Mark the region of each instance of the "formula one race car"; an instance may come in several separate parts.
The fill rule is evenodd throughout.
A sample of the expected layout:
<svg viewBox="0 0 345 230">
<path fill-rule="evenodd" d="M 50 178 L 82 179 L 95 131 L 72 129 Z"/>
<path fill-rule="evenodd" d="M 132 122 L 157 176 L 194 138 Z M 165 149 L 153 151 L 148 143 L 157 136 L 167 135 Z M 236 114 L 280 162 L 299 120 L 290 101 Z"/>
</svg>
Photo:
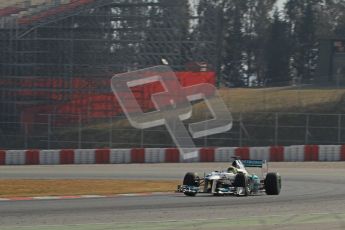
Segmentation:
<svg viewBox="0 0 345 230">
<path fill-rule="evenodd" d="M 225 171 L 215 171 L 208 174 L 201 178 L 195 173 L 190 172 L 186 174 L 183 181 L 183 185 L 178 185 L 177 192 L 183 193 L 187 196 L 194 196 L 198 193 L 205 193 L 212 194 L 216 196 L 228 195 L 243 196 L 254 195 L 265 192 L 268 195 L 279 195 L 281 188 L 281 176 L 277 173 L 268 173 L 268 165 L 266 161 L 258 160 L 244 160 L 234 159 L 231 166 Z M 248 173 L 245 167 L 252 167 L 261 168 L 262 174 L 261 180 L 257 175 Z"/>
</svg>

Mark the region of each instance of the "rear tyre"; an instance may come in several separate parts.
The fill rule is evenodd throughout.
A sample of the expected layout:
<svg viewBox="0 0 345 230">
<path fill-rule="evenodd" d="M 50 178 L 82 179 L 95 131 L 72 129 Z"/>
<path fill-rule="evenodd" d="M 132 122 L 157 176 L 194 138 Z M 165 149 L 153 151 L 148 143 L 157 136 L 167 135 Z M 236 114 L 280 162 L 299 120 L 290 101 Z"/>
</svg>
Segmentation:
<svg viewBox="0 0 345 230">
<path fill-rule="evenodd" d="M 277 173 L 268 173 L 266 177 L 264 182 L 265 190 L 266 194 L 269 195 L 279 195 L 281 190 L 281 178 L 279 174 Z"/>
<path fill-rule="evenodd" d="M 197 173 L 188 172 L 185 176 L 183 181 L 183 185 L 189 186 L 198 187 L 200 186 L 198 174 L 197 176 Z M 197 194 L 194 192 L 185 192 L 183 193 L 187 196 L 194 196 Z"/>
</svg>

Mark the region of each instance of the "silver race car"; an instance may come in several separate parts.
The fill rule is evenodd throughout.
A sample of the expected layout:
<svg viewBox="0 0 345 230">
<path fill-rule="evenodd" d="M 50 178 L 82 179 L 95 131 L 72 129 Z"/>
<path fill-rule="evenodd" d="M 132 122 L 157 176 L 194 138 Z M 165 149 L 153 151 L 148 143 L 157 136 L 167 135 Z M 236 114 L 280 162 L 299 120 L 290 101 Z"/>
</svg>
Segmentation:
<svg viewBox="0 0 345 230">
<path fill-rule="evenodd" d="M 278 173 L 268 172 L 268 165 L 266 161 L 258 160 L 244 160 L 234 159 L 230 167 L 225 171 L 215 171 L 208 174 L 201 178 L 195 173 L 186 173 L 183 181 L 183 185 L 178 185 L 177 192 L 183 193 L 187 196 L 194 196 L 198 193 L 205 193 L 212 194 L 216 196 L 228 195 L 243 196 L 254 195 L 265 192 L 268 195 L 279 195 L 281 190 L 281 177 Z M 245 169 L 250 167 L 261 168 L 261 178 L 255 174 L 251 174 Z"/>
</svg>

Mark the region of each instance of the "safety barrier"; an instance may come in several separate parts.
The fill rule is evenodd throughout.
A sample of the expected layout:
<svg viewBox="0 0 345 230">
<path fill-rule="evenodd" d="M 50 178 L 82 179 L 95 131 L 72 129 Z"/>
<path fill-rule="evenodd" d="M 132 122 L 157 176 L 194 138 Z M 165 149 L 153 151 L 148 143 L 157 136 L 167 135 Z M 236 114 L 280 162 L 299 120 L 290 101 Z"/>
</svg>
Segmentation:
<svg viewBox="0 0 345 230">
<path fill-rule="evenodd" d="M 122 164 L 131 163 L 131 149 L 111 149 L 110 152 L 110 164 Z"/>
<path fill-rule="evenodd" d="M 60 164 L 60 151 L 58 150 L 41 150 L 39 156 L 39 162 L 40 164 L 49 165 L 53 165 Z"/>
<path fill-rule="evenodd" d="M 61 150 L 60 153 L 60 163 L 63 164 L 74 164 L 74 150 L 70 150 L 66 149 L 65 150 Z"/>
<path fill-rule="evenodd" d="M 180 162 L 180 153 L 178 149 L 174 148 L 168 148 L 170 149 L 165 149 L 165 162 L 168 163 L 176 163 Z"/>
<path fill-rule="evenodd" d="M 339 160 L 344 161 L 345 161 L 345 146 L 344 144 L 341 148 L 341 159 Z"/>
<path fill-rule="evenodd" d="M 250 159 L 265 160 L 270 160 L 270 147 L 252 147 L 254 148 L 249 148 Z"/>
<path fill-rule="evenodd" d="M 77 149 L 79 150 L 75 150 L 74 159 L 75 164 L 95 164 L 95 151 L 97 150 L 91 149 Z"/>
<path fill-rule="evenodd" d="M 25 157 L 26 150 L 8 150 L 10 151 L 6 151 L 5 160 L 6 165 L 24 165 L 26 162 L 26 155 Z"/>
<path fill-rule="evenodd" d="M 192 159 L 184 160 L 180 153 L 179 149 L 175 148 L 147 148 L 119 149 L 72 149 L 50 150 L 0 150 L 0 165 L 39 165 L 78 164 L 125 164 L 132 163 L 136 164 L 147 163 L 175 163 L 184 162 L 188 163 L 197 162 L 230 162 L 234 157 L 238 157 L 242 159 L 263 160 L 278 162 L 284 161 L 289 162 L 316 161 L 345 161 L 345 145 L 297 145 L 295 146 L 246 147 L 201 148 L 191 149 L 183 149 L 189 151 L 193 150 L 197 152 L 197 157 Z"/>
<path fill-rule="evenodd" d="M 40 155 L 40 151 L 38 150 L 27 150 L 25 153 L 25 164 L 28 165 L 35 165 L 40 164 L 39 155 Z"/>
<path fill-rule="evenodd" d="M 131 163 L 145 163 L 145 149 L 143 148 L 135 148 L 131 150 Z"/>
<path fill-rule="evenodd" d="M 5 163 L 6 155 L 6 151 L 0 150 L 0 165 L 5 165 L 6 161 Z"/>
<path fill-rule="evenodd" d="M 342 146 L 338 145 L 324 145 L 326 146 L 321 145 L 320 147 L 319 145 L 319 151 L 318 160 L 321 161 L 338 161 L 342 160 L 341 158 L 341 150 Z M 339 152 L 340 154 L 338 154 Z M 343 160 L 345 160 L 344 158 Z"/>
<path fill-rule="evenodd" d="M 200 156 L 200 150 L 202 149 L 198 148 L 184 148 L 183 151 L 185 153 L 190 153 L 196 151 L 194 152 L 198 152 L 197 157 L 192 158 L 188 159 L 184 159 L 183 157 L 180 157 L 180 162 L 188 163 L 201 162 L 200 159 L 201 161 Z"/>
<path fill-rule="evenodd" d="M 305 149 L 304 151 L 305 161 L 318 161 L 319 157 L 319 146 L 315 145 L 307 145 L 304 147 Z"/>
<path fill-rule="evenodd" d="M 236 148 L 232 147 L 228 148 L 219 148 L 215 149 L 215 162 L 228 162 L 232 160 L 235 156 L 235 152 Z"/>
<path fill-rule="evenodd" d="M 148 148 L 146 149 L 145 150 L 145 163 L 164 163 L 165 161 L 165 149 L 155 148 Z"/>
<path fill-rule="evenodd" d="M 240 148 L 236 148 L 235 151 L 235 155 L 240 158 L 243 159 L 250 159 L 250 149 L 247 147 L 242 147 Z"/>
<path fill-rule="evenodd" d="M 201 150 L 200 148 L 199 154 L 200 158 L 200 162 L 214 162 L 215 160 L 215 149 L 213 148 L 202 148 Z"/>
<path fill-rule="evenodd" d="M 275 162 L 284 161 L 284 147 L 282 146 L 273 146 L 271 147 L 270 148 L 270 161 Z"/>
<path fill-rule="evenodd" d="M 292 146 L 284 147 L 284 161 L 304 161 L 305 157 L 304 150 L 305 150 L 304 145 L 299 145 L 297 146 Z"/>
<path fill-rule="evenodd" d="M 98 149 L 96 150 L 95 151 L 95 160 L 96 164 L 106 164 L 110 163 L 110 149 Z"/>
</svg>

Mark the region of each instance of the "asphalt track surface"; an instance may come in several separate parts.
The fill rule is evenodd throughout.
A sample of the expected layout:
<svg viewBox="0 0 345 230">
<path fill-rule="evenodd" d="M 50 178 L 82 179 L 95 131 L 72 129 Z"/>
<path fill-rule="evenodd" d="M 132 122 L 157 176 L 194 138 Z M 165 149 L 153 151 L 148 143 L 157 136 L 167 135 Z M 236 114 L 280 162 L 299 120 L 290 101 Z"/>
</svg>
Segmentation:
<svg viewBox="0 0 345 230">
<path fill-rule="evenodd" d="M 263 195 L 247 197 L 217 197 L 202 195 L 195 197 L 188 197 L 178 194 L 142 197 L 127 197 L 66 200 L 20 201 L 0 202 L 0 229 L 11 230 L 82 230 L 143 229 L 304 229 L 345 229 L 345 163 L 277 163 L 272 165 L 272 170 L 281 172 L 283 180 L 283 188 L 280 196 L 269 196 Z M 203 169 L 208 170 L 225 168 L 227 164 L 211 164 L 175 164 L 153 165 L 119 165 L 97 166 L 42 166 L 0 167 L 0 178 L 33 178 L 37 179 L 44 178 L 98 178 L 107 179 L 111 178 L 134 179 L 180 179 L 186 171 L 196 171 L 202 174 Z"/>
</svg>

